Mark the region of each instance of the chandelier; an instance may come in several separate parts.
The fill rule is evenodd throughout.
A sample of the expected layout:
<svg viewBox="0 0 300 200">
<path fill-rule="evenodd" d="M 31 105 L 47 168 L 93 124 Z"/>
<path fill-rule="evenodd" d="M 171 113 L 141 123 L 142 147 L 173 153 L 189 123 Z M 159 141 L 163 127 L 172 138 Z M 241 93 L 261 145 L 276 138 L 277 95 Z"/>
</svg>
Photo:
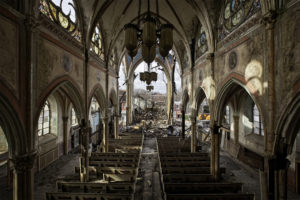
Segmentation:
<svg viewBox="0 0 300 200">
<path fill-rule="evenodd" d="M 139 47 L 143 48 L 142 49 L 142 59 L 149 65 L 153 62 L 156 56 L 156 51 L 157 45 L 160 54 L 163 58 L 167 56 L 173 45 L 173 24 L 161 24 L 159 18 L 158 0 L 156 0 L 156 10 L 157 14 L 155 18 L 151 16 L 150 9 L 150 1 L 148 0 L 148 10 L 146 16 L 142 19 L 143 23 L 140 28 L 140 24 L 141 16 L 140 18 L 141 4 L 141 0 L 139 0 L 138 19 L 138 24 L 129 23 L 124 26 L 125 36 L 125 46 L 127 50 L 129 56 L 133 57 L 136 56 Z"/>
</svg>

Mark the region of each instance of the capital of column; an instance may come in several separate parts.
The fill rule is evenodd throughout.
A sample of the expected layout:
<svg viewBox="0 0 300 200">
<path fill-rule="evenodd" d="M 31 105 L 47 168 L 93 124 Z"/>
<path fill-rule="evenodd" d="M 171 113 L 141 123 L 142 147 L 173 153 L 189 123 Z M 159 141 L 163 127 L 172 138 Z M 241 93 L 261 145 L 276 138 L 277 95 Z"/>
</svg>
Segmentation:
<svg viewBox="0 0 300 200">
<path fill-rule="evenodd" d="M 31 15 L 27 15 L 24 21 L 24 23 L 26 27 L 29 31 L 35 31 L 38 26 L 40 25 L 39 22 L 35 17 Z"/>
<path fill-rule="evenodd" d="M 275 11 L 271 10 L 268 13 L 263 16 L 262 21 L 262 22 L 265 26 L 265 27 L 267 30 L 274 29 L 275 22 L 276 22 L 277 15 Z"/>
<path fill-rule="evenodd" d="M 37 153 L 36 150 L 35 152 L 29 153 L 27 154 L 14 156 L 12 159 L 12 161 L 14 164 L 14 169 L 18 172 L 23 172 L 25 171 L 33 168 L 34 161 L 36 157 Z"/>
<path fill-rule="evenodd" d="M 64 116 L 62 117 L 63 121 L 63 122 L 67 122 L 68 118 L 68 116 Z"/>
<path fill-rule="evenodd" d="M 213 54 L 215 53 L 208 53 L 205 58 L 207 58 L 205 59 L 210 61 L 213 60 L 215 55 Z"/>
</svg>

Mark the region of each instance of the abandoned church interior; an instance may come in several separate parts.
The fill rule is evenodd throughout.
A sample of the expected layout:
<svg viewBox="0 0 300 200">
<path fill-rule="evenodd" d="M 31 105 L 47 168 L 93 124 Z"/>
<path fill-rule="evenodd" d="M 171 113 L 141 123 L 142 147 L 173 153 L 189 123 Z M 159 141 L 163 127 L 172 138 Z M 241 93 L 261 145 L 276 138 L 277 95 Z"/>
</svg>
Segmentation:
<svg viewBox="0 0 300 200">
<path fill-rule="evenodd" d="M 210 200 L 300 200 L 300 0 L 25 0 L 0 0 L 0 200 Z"/>
</svg>

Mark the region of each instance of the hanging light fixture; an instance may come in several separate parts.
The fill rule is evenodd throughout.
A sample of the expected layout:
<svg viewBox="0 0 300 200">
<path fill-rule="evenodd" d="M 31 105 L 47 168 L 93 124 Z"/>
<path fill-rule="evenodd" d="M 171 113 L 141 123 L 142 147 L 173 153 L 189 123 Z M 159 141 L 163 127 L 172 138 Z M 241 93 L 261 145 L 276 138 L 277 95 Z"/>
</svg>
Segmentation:
<svg viewBox="0 0 300 200">
<path fill-rule="evenodd" d="M 159 15 L 158 0 L 156 0 L 156 11 L 157 13 L 156 18 L 152 17 L 150 11 L 150 1 L 148 0 L 148 10 L 146 16 L 143 20 L 143 26 L 141 30 L 140 25 L 141 16 L 140 18 L 141 7 L 141 0 L 139 0 L 138 19 L 137 25 L 132 23 L 124 25 L 125 37 L 125 46 L 127 50 L 129 56 L 133 57 L 136 56 L 139 46 L 142 50 L 142 58 L 148 65 L 148 71 L 142 72 L 140 74 L 140 80 L 145 81 L 147 85 L 146 89 L 149 91 L 153 90 L 154 87 L 150 85 L 152 81 L 157 81 L 157 72 L 150 72 L 150 65 L 154 60 L 156 56 L 156 49 L 158 45 L 160 55 L 164 58 L 168 55 L 173 45 L 173 24 L 160 24 Z"/>
<path fill-rule="evenodd" d="M 125 39 L 125 46 L 129 55 L 133 58 L 137 53 L 139 47 L 142 47 L 142 57 L 145 62 L 149 65 L 153 62 L 156 56 L 156 48 L 158 44 L 159 53 L 160 53 L 162 57 L 166 57 L 169 53 L 172 48 L 173 44 L 173 24 L 160 24 L 159 15 L 158 0 L 156 0 L 156 10 L 157 14 L 155 18 L 151 16 L 150 9 L 150 0 L 148 0 L 148 10 L 146 16 L 143 20 L 143 26 L 141 30 L 140 23 L 141 19 L 140 15 L 141 9 L 141 0 L 139 0 L 138 21 L 137 25 L 132 23 L 124 25 Z"/>
</svg>

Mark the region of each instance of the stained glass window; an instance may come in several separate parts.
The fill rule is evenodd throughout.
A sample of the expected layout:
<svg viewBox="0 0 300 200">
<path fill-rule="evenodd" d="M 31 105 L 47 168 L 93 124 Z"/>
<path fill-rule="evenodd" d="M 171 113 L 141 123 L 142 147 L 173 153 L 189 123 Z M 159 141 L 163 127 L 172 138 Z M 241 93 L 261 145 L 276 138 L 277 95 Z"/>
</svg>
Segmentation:
<svg viewBox="0 0 300 200">
<path fill-rule="evenodd" d="M 263 125 L 259 111 L 256 105 L 254 103 L 253 108 L 253 133 L 255 133 L 255 134 L 264 136 L 264 130 Z"/>
<path fill-rule="evenodd" d="M 254 14 L 259 11 L 261 7 L 260 2 L 260 0 L 226 0 L 225 2 L 225 6 L 223 15 L 220 17 L 220 21 L 219 36 L 218 35 L 219 40 L 221 40 L 227 36 L 228 34 L 245 21 Z"/>
<path fill-rule="evenodd" d="M 50 133 L 50 121 L 51 119 L 50 106 L 48 101 L 46 101 L 44 106 L 40 114 L 38 122 L 38 136 L 42 136 Z"/>
<path fill-rule="evenodd" d="M 78 124 L 78 122 L 75 110 L 72 106 L 71 111 L 71 126 L 77 126 Z"/>
<path fill-rule="evenodd" d="M 94 32 L 91 39 L 91 46 L 90 50 L 92 51 L 101 57 L 101 59 L 104 59 L 104 57 L 103 44 L 102 35 L 100 31 L 99 25 L 98 24 L 95 28 Z"/>
<path fill-rule="evenodd" d="M 41 12 L 53 21 L 61 26 L 75 38 L 79 41 L 81 41 L 81 33 L 79 30 L 79 22 L 77 17 L 75 8 L 76 8 L 74 3 L 73 0 L 40 0 L 40 6 L 39 8 Z"/>
<path fill-rule="evenodd" d="M 196 58 L 204 54 L 208 49 L 207 39 L 206 34 L 202 25 L 200 27 L 198 36 L 196 42 Z"/>
</svg>

